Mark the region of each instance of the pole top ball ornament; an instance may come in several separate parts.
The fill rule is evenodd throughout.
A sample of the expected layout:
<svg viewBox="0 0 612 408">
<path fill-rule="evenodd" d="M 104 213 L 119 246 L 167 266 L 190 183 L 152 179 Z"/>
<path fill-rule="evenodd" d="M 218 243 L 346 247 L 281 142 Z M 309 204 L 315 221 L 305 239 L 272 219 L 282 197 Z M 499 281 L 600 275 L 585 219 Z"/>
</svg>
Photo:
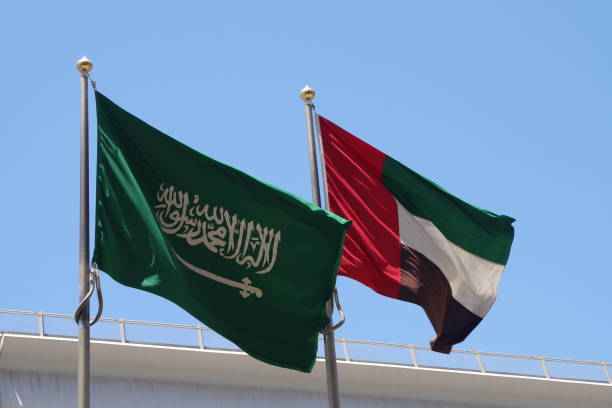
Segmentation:
<svg viewBox="0 0 612 408">
<path fill-rule="evenodd" d="M 80 60 L 77 61 L 76 66 L 77 70 L 82 73 L 86 73 L 90 72 L 93 68 L 93 64 L 87 57 L 83 56 Z"/>
<path fill-rule="evenodd" d="M 303 101 L 304 99 L 304 102 L 308 102 L 312 101 L 315 97 L 315 92 L 313 89 L 306 85 L 300 92 L 300 96 Z"/>
</svg>

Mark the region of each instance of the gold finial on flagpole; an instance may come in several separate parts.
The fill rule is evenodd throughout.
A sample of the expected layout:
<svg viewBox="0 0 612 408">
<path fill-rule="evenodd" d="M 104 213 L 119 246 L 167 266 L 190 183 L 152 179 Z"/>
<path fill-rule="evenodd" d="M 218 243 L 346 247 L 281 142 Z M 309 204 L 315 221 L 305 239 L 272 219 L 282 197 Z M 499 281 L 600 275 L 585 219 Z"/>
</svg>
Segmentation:
<svg viewBox="0 0 612 408">
<path fill-rule="evenodd" d="M 80 60 L 77 61 L 76 66 L 77 70 L 82 73 L 86 73 L 90 72 L 93 68 L 93 64 L 87 57 L 83 56 Z"/>
<path fill-rule="evenodd" d="M 306 85 L 300 92 L 300 97 L 307 103 L 311 102 L 315 97 L 315 92 L 313 89 Z"/>
</svg>

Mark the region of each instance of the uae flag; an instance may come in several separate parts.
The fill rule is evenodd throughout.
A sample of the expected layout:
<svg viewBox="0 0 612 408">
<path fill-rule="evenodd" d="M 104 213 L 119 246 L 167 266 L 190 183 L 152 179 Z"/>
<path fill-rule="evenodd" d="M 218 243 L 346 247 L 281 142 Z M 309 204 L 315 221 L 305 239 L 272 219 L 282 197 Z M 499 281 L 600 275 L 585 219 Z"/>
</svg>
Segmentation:
<svg viewBox="0 0 612 408">
<path fill-rule="evenodd" d="M 495 300 L 498 283 L 508 259 L 514 233 L 511 217 L 496 214 L 471 205 L 452 195 L 436 184 L 420 175 L 324 118 L 319 116 L 330 211 L 354 222 L 347 233 L 339 274 L 355 279 L 383 295 L 417 304 L 424 309 L 437 335 L 430 343 L 434 351 L 449 353 L 453 345 L 463 341 L 488 312 Z"/>
</svg>

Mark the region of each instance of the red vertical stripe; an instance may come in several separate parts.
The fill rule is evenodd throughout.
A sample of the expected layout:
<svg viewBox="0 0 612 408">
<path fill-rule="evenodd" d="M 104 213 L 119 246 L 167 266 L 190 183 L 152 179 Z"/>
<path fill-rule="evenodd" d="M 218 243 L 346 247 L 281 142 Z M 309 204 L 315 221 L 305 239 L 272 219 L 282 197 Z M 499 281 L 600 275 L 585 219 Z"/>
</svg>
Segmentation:
<svg viewBox="0 0 612 408">
<path fill-rule="evenodd" d="M 364 284 L 381 294 L 398 299 L 400 288 L 400 243 L 397 205 L 395 199 L 382 183 L 382 174 L 386 155 L 337 126 L 323 117 L 319 117 L 327 177 L 330 211 L 354 222 L 346 235 L 343 257 L 338 274 L 352 278 Z"/>
</svg>

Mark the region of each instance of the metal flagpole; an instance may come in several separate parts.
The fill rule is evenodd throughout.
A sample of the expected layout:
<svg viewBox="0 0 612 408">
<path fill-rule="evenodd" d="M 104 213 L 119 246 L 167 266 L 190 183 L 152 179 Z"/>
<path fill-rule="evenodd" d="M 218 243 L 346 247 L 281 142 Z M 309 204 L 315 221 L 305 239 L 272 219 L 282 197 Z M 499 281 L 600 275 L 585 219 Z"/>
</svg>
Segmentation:
<svg viewBox="0 0 612 408">
<path fill-rule="evenodd" d="M 88 74 L 93 68 L 92 62 L 84 57 L 75 64 L 80 74 L 80 87 L 81 91 L 80 100 L 80 187 L 80 226 L 79 249 L 79 284 L 80 302 L 84 302 L 78 321 L 79 326 L 78 347 L 78 367 L 77 392 L 78 408 L 90 408 L 90 317 L 89 302 L 86 298 L 90 289 L 89 246 L 89 155 L 88 108 Z"/>
<path fill-rule="evenodd" d="M 340 408 L 339 390 L 334 336 L 332 324 L 333 306 L 333 295 L 328 301 L 326 307 L 330 321 L 324 334 L 326 370 L 329 408 Z M 321 201 L 316 153 L 315 148 L 314 119 L 314 106 L 312 102 L 315 96 L 315 91 L 307 86 L 300 92 L 300 96 L 304 102 L 306 118 L 307 133 L 308 135 L 312 196 L 315 205 L 321 206 Z"/>
</svg>

